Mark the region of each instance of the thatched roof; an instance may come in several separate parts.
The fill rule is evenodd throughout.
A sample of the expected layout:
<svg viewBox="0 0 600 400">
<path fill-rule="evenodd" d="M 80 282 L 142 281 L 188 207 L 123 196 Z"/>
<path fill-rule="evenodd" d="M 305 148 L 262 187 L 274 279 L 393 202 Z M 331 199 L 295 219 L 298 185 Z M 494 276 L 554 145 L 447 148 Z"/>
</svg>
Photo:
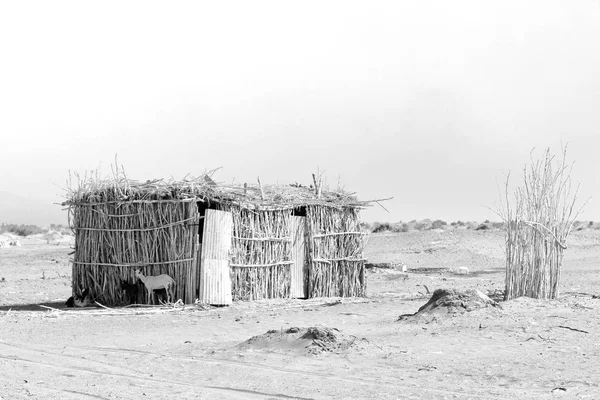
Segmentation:
<svg viewBox="0 0 600 400">
<path fill-rule="evenodd" d="M 323 184 L 322 178 L 313 176 L 314 185 L 304 186 L 297 183 L 289 184 L 264 185 L 259 180 L 257 184 L 225 184 L 213 180 L 214 170 L 205 173 L 198 177 L 187 177 L 180 181 L 159 179 L 143 182 L 136 181 L 128 178 L 124 175 L 106 179 L 99 178 L 97 174 L 84 177 L 76 176 L 78 182 L 67 189 L 66 201 L 62 204 L 66 206 L 88 205 L 97 203 L 120 202 L 193 201 L 232 203 L 251 208 L 292 208 L 309 205 L 360 208 L 381 200 L 362 201 L 357 198 L 355 193 L 348 192 L 343 189 L 331 190 Z"/>
</svg>

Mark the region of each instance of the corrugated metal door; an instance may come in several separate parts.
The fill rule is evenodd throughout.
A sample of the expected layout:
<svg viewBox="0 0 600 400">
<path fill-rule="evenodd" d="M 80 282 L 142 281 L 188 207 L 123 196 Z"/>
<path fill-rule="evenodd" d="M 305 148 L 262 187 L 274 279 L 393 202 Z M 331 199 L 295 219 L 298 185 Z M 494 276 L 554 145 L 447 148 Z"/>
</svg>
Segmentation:
<svg viewBox="0 0 600 400">
<path fill-rule="evenodd" d="M 294 262 L 291 266 L 291 298 L 306 298 L 308 295 L 308 289 L 306 285 L 306 277 L 305 275 L 307 270 L 306 266 L 305 249 L 306 242 L 305 239 L 305 217 L 291 216 L 291 223 L 292 245 L 292 259 Z"/>
<path fill-rule="evenodd" d="M 233 222 L 231 212 L 207 209 L 204 221 L 204 226 L 201 255 L 199 291 L 199 298 L 202 303 L 218 305 L 227 305 L 232 304 L 231 283 L 229 263 Z"/>
</svg>

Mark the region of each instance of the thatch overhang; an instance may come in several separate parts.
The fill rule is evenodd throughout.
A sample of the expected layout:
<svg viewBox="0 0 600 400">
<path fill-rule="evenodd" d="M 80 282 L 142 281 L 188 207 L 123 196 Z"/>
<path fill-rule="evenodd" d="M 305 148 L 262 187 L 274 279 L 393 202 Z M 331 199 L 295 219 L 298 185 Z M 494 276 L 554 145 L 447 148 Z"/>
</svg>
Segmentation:
<svg viewBox="0 0 600 400">
<path fill-rule="evenodd" d="M 284 184 L 232 184 L 216 183 L 212 178 L 212 173 L 207 173 L 197 178 L 191 178 L 180 180 L 167 180 L 159 179 L 145 182 L 141 182 L 124 177 L 117 179 L 93 179 L 80 181 L 79 187 L 69 189 L 64 206 L 82 206 L 101 203 L 148 202 L 179 201 L 184 202 L 189 201 L 227 203 L 245 208 L 267 210 L 290 209 L 306 206 L 324 206 L 338 208 L 363 208 L 381 200 L 362 201 L 358 199 L 355 193 L 348 192 L 343 189 L 331 190 L 317 186 L 304 186 L 296 183 L 288 185 Z"/>
</svg>

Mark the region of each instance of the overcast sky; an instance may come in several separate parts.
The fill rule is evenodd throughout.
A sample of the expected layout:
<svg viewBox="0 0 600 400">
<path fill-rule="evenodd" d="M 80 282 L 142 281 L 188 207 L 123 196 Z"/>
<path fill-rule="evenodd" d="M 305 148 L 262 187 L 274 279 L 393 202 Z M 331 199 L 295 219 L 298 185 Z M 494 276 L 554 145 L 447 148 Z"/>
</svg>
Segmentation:
<svg viewBox="0 0 600 400">
<path fill-rule="evenodd" d="M 598 0 L 408 1 L 346 1 L 159 2 L 143 1 L 63 2 L 3 1 L 0 6 L 0 171 L 0 189 L 51 203 L 59 201 L 69 170 L 83 171 L 100 167 L 108 174 L 116 153 L 132 179 L 182 178 L 221 166 L 216 180 L 246 182 L 311 183 L 311 172 L 324 171 L 331 186 L 340 181 L 363 199 L 395 197 L 385 204 L 389 214 L 377 206 L 363 213 L 363 220 L 395 221 L 428 218 L 454 220 L 498 219 L 486 208 L 498 202 L 497 181 L 502 182 L 510 170 L 517 181 L 533 147 L 560 152 L 561 142 L 568 142 L 570 159 L 576 161 L 573 179 L 581 184 L 581 199 L 594 196 L 581 217 L 600 221 L 600 4 Z"/>
</svg>

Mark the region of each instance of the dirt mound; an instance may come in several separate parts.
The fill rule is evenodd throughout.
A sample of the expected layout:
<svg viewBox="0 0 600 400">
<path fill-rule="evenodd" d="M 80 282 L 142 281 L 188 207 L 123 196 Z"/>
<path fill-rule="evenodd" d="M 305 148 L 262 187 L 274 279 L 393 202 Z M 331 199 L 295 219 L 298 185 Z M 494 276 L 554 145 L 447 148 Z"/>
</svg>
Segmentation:
<svg viewBox="0 0 600 400">
<path fill-rule="evenodd" d="M 452 289 L 436 289 L 427 303 L 419 308 L 417 312 L 413 314 L 406 314 L 399 317 L 400 321 L 418 321 L 431 319 L 437 316 L 452 314 L 461 314 L 488 307 L 499 307 L 499 304 L 480 291 L 471 289 L 463 291 Z"/>
<path fill-rule="evenodd" d="M 315 355 L 327 352 L 332 352 L 336 353 L 345 351 L 363 341 L 367 339 L 358 339 L 354 336 L 344 334 L 336 328 L 316 327 L 303 328 L 293 327 L 286 330 L 270 330 L 264 334 L 253 337 L 235 347 L 244 350 L 260 350 L 278 352 L 306 354 L 311 354 Z"/>
</svg>

